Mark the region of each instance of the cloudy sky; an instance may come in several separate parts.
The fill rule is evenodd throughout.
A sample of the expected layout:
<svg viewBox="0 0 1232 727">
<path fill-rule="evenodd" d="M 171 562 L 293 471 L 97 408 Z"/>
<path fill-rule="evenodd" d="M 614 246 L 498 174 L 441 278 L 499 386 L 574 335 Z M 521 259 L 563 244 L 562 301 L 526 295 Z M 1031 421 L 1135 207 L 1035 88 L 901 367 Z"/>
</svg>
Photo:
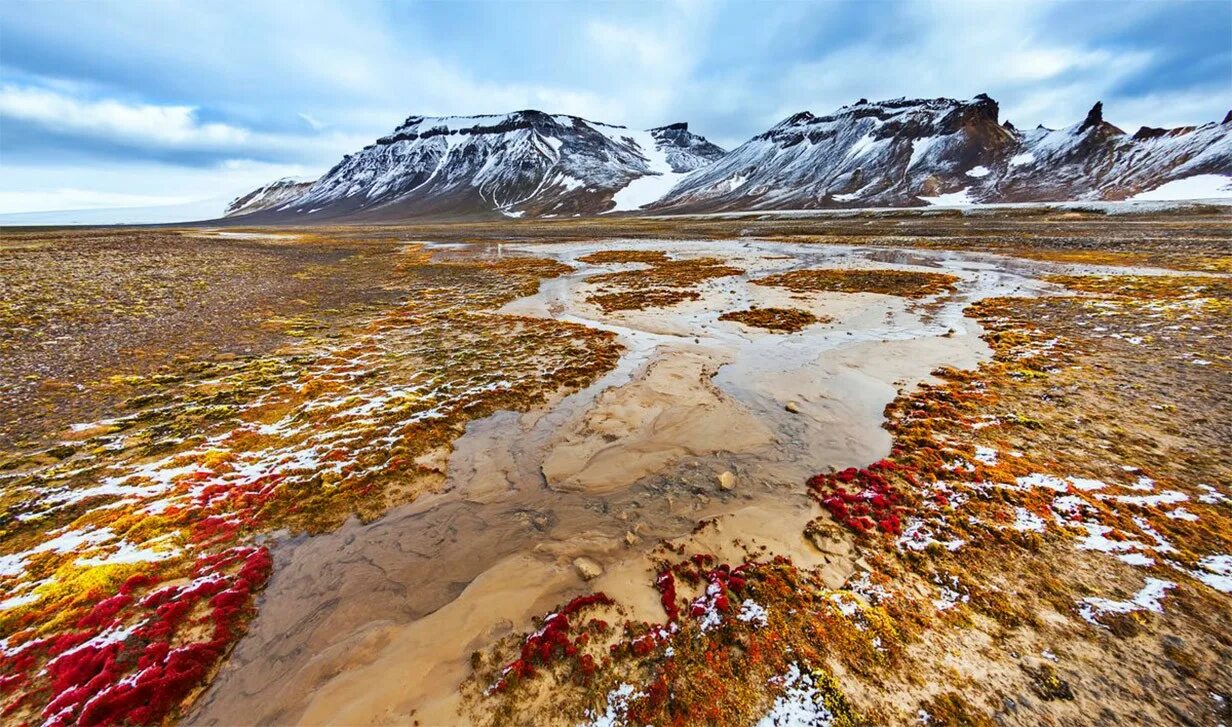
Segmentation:
<svg viewBox="0 0 1232 727">
<path fill-rule="evenodd" d="M 314 177 L 410 115 L 478 114 L 533 108 L 644 128 L 682 120 L 718 143 L 732 147 L 798 110 L 825 113 L 859 98 L 969 96 L 985 91 L 1001 102 L 1002 116 L 1021 126 L 1063 126 L 1079 121 L 1095 100 L 1105 101 L 1105 118 L 1127 129 L 1220 121 L 1232 105 L 1232 2 L 1225 0 L 1106 2 L 658 2 L 318 2 L 314 0 L 226 2 L 73 2 L 0 2 L 0 214 L 46 210 L 173 205 L 209 209 L 265 181 L 282 176 Z"/>
</svg>

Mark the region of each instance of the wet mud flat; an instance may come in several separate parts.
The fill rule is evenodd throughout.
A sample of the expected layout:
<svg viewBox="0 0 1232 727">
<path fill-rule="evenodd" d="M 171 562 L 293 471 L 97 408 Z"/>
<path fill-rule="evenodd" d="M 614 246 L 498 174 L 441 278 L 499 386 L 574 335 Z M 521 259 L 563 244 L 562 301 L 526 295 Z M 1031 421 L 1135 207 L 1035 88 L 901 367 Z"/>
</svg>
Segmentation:
<svg viewBox="0 0 1232 727">
<path fill-rule="evenodd" d="M 103 474 L 125 490 L 67 512 L 56 498 L 37 506 L 11 496 L 5 506 L 31 524 L 6 535 L 5 553 L 20 557 L 18 618 L 4 620 L 6 654 L 44 648 L 38 633 L 89 633 L 87 671 L 124 678 L 122 655 L 158 642 L 138 609 L 156 586 L 136 585 L 112 622 L 94 627 L 42 621 L 39 598 L 83 560 L 104 561 L 113 582 L 151 562 L 192 564 L 203 514 L 243 513 L 242 525 L 199 551 L 250 558 L 247 580 L 235 565 L 196 574 L 250 593 L 247 608 L 219 616 L 236 635 L 183 696 L 188 723 L 771 723 L 803 715 L 821 724 L 938 722 L 1036 724 L 1047 718 L 1084 724 L 1148 713 L 1157 721 L 1218 719 L 1228 680 L 1218 620 L 1226 617 L 1228 461 L 1218 443 L 1228 421 L 1227 280 L 1195 270 L 1121 266 L 966 250 L 796 240 L 605 237 L 557 243 L 424 238 L 369 229 L 321 232 L 336 245 L 380 245 L 384 264 L 367 273 L 394 302 L 340 316 L 310 306 L 301 319 L 332 322 L 272 357 L 293 378 L 264 378 L 280 395 L 206 421 L 209 440 L 155 449 L 96 455 L 103 470 L 19 457 L 18 475 L 89 489 Z M 180 536 L 131 529 L 157 502 L 188 503 L 152 486 L 165 482 L 172 493 L 250 492 L 242 499 L 183 508 Z M 199 642 L 194 612 L 164 640 L 173 652 Z M 89 507 L 139 497 L 133 520 L 103 519 Z M 200 406 L 195 394 L 173 393 L 163 407 Z M 237 238 L 247 245 L 291 245 L 277 238 Z M 447 409 L 449 426 L 425 426 Z M 59 667 L 65 650 L 43 657 Z"/>
</svg>

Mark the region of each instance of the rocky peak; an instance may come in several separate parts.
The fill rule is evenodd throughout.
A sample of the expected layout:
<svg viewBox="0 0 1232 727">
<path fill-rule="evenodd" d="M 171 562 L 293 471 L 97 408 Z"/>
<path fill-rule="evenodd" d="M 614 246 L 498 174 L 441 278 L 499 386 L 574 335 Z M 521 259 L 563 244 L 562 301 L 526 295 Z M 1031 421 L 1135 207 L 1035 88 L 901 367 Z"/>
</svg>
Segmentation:
<svg viewBox="0 0 1232 727">
<path fill-rule="evenodd" d="M 653 137 L 656 148 L 665 154 L 667 161 L 673 172 L 689 172 L 706 165 L 722 156 L 726 151 L 702 137 L 688 131 L 688 124 L 683 121 L 650 129 L 649 133 Z"/>
<path fill-rule="evenodd" d="M 1102 108 L 1103 109 L 1102 101 L 1097 101 L 1090 110 L 1082 123 L 1077 130 L 1080 133 L 1091 128 L 1097 128 L 1103 124 Z"/>
</svg>

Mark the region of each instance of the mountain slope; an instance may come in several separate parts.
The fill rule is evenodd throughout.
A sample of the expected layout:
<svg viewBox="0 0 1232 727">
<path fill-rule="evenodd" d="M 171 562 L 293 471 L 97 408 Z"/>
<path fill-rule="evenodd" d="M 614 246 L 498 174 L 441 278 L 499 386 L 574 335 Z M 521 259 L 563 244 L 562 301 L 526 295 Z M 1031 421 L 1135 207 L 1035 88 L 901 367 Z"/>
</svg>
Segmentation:
<svg viewBox="0 0 1232 727">
<path fill-rule="evenodd" d="M 386 220 L 417 216 L 521 215 L 554 216 L 601 213 L 619 205 L 613 198 L 632 183 L 640 184 L 620 202 L 634 205 L 655 200 L 682 176 L 721 156 L 724 151 L 678 124 L 642 132 L 568 116 L 521 111 L 503 115 L 467 117 L 410 117 L 391 134 L 356 153 L 347 156 L 300 195 L 260 215 L 262 221 L 288 218 Z M 660 193 L 646 193 L 648 187 L 661 188 Z"/>
<path fill-rule="evenodd" d="M 288 177 L 276 180 L 254 190 L 231 201 L 224 212 L 224 217 L 230 217 L 249 214 L 270 209 L 274 209 L 303 195 L 313 184 L 311 180 L 303 181 Z"/>
<path fill-rule="evenodd" d="M 909 206 L 927 203 L 1019 202 L 1083 199 L 1123 199 L 1184 177 L 1205 174 L 1232 175 L 1232 120 L 1173 130 L 1143 129 L 1131 137 L 1102 118 L 1102 104 L 1096 104 L 1083 122 L 1058 131 L 1041 127 L 1022 133 L 1008 122 L 1000 124 L 998 103 L 982 94 L 970 100 L 934 99 L 900 99 L 876 103 L 863 100 L 821 118 L 807 112 L 796 114 L 733 150 L 718 162 L 689 175 L 651 207 L 657 211 L 680 212 L 838 207 Z"/>
</svg>

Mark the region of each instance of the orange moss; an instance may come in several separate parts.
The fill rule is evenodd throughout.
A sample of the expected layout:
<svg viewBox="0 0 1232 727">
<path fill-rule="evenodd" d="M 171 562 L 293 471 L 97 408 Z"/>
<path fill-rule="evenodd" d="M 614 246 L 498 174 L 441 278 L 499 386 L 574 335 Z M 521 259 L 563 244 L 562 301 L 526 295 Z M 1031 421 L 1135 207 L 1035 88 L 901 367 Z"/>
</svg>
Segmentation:
<svg viewBox="0 0 1232 727">
<path fill-rule="evenodd" d="M 759 285 L 783 287 L 796 292 L 841 292 L 848 293 L 865 292 L 919 298 L 953 290 L 958 279 L 952 275 L 887 269 L 873 270 L 845 269 L 805 269 L 776 274 L 752 281 Z"/>
<path fill-rule="evenodd" d="M 819 322 L 828 322 L 833 319 L 826 317 L 819 317 L 807 311 L 797 309 L 768 307 L 729 312 L 720 315 L 719 319 L 739 322 L 745 325 L 780 331 L 795 332 Z"/>
</svg>

